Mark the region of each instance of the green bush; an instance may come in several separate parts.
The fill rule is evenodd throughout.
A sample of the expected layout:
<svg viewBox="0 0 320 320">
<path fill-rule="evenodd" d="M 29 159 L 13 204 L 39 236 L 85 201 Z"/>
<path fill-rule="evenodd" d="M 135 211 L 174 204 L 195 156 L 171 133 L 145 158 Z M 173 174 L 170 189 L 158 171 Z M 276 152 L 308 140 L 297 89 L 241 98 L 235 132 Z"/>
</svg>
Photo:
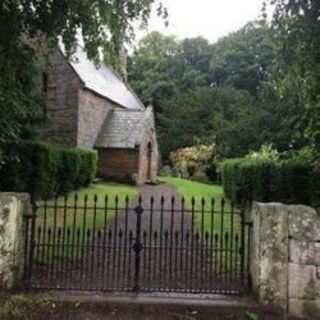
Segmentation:
<svg viewBox="0 0 320 320">
<path fill-rule="evenodd" d="M 198 181 L 204 182 L 209 180 L 213 182 L 217 180 L 217 166 L 215 146 L 213 145 L 196 145 L 189 147 L 179 149 L 170 153 L 170 160 L 173 166 L 173 171 L 179 176 L 185 178 L 189 178 Z"/>
<path fill-rule="evenodd" d="M 311 161 L 302 161 L 298 159 L 281 160 L 267 159 L 256 159 L 247 157 L 228 160 L 223 163 L 222 168 L 222 177 L 225 195 L 238 203 L 245 201 L 257 201 L 266 202 L 275 201 L 292 204 L 304 204 L 318 207 L 320 203 L 319 183 L 320 177 L 320 172 Z"/>
<path fill-rule="evenodd" d="M 5 150 L 6 155 L 8 159 L 0 170 L 0 186 L 1 190 L 23 192 L 29 192 L 36 198 L 47 198 L 86 186 L 92 181 L 96 174 L 97 156 L 96 151 L 73 148 L 63 148 L 44 143 L 36 142 L 25 142 L 18 145 L 12 145 Z"/>
</svg>

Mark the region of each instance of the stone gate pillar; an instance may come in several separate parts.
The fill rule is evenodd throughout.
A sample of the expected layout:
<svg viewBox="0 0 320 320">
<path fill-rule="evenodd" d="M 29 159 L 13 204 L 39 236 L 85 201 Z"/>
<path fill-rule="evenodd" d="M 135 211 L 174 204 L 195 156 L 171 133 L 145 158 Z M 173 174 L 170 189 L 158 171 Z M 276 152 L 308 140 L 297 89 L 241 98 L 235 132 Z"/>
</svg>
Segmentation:
<svg viewBox="0 0 320 320">
<path fill-rule="evenodd" d="M 262 305 L 277 309 L 292 316 L 310 319 L 318 319 L 320 312 L 320 217 L 315 210 L 309 207 L 300 205 L 285 205 L 277 203 L 254 203 L 252 211 L 253 230 L 251 270 L 253 290 L 257 298 Z"/>
<path fill-rule="evenodd" d="M 4 193 L 0 193 L 0 289 L 11 289 L 19 285 L 19 281 L 22 279 L 24 266 L 24 230 L 23 215 L 29 213 L 30 207 L 30 199 L 28 194 Z"/>
</svg>

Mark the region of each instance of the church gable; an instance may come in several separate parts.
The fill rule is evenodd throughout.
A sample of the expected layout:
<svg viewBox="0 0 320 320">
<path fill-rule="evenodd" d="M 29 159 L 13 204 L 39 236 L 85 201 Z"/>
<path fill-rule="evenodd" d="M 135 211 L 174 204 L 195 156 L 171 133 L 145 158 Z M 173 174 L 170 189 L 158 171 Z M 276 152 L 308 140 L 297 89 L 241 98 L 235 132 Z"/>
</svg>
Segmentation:
<svg viewBox="0 0 320 320">
<path fill-rule="evenodd" d="M 133 110 L 143 110 L 144 108 L 142 103 L 129 86 L 125 84 L 118 74 L 109 67 L 103 63 L 99 66 L 96 66 L 92 61 L 88 59 L 86 54 L 79 45 L 77 51 L 69 62 L 86 89 L 90 90 L 126 109 Z"/>
<path fill-rule="evenodd" d="M 158 156 L 157 149 L 157 143 L 152 108 L 145 108 L 142 103 L 125 83 L 108 67 L 104 65 L 97 68 L 81 51 L 74 60 L 68 61 L 60 49 L 52 55 L 52 68 L 48 77 L 47 108 L 49 120 L 47 131 L 48 140 L 56 144 L 85 148 L 94 148 L 98 149 L 99 169 L 100 174 L 107 179 L 114 178 L 118 180 L 134 181 L 139 184 L 148 181 L 155 181 L 156 177 Z"/>
</svg>

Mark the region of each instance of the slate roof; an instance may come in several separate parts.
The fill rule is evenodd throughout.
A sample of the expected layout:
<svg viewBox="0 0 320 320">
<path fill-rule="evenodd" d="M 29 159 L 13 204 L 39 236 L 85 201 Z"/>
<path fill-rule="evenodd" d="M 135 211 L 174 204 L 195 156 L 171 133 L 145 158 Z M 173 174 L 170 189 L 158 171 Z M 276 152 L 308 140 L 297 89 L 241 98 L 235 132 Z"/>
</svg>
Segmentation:
<svg viewBox="0 0 320 320">
<path fill-rule="evenodd" d="M 111 68 L 104 64 L 97 68 L 93 62 L 88 59 L 86 54 L 80 46 L 79 46 L 74 56 L 71 60 L 70 63 L 76 73 L 83 83 L 85 87 L 114 102 L 127 109 L 134 110 L 143 110 L 144 106 L 138 98 L 122 80 Z M 65 51 L 61 48 L 63 53 Z"/>
<path fill-rule="evenodd" d="M 135 110 L 127 110 L 118 108 L 120 109 L 114 109 L 111 114 L 107 118 L 101 129 L 95 145 L 95 147 L 106 148 L 130 148 L 132 149 L 139 145 L 141 141 L 144 124 L 146 117 L 149 112 L 149 108 L 143 111 Z"/>
</svg>

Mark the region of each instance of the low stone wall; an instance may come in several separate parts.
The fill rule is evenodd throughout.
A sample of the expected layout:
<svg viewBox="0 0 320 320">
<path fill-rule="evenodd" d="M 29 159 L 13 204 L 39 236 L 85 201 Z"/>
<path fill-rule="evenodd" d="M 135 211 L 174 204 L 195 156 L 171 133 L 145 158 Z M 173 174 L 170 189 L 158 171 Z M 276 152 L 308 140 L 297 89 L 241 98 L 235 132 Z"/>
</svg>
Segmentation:
<svg viewBox="0 0 320 320">
<path fill-rule="evenodd" d="M 251 275 L 252 273 L 253 290 L 261 304 L 278 309 L 292 316 L 310 319 L 318 319 L 320 312 L 320 217 L 315 210 L 309 207 L 297 205 L 293 206 L 276 203 L 263 204 L 259 203 L 254 203 L 252 212 L 253 230 Z"/>
<path fill-rule="evenodd" d="M 5 193 L 0 193 L 0 289 L 11 289 L 16 286 L 18 286 L 23 275 L 24 259 L 24 232 L 23 215 L 29 212 L 30 208 L 30 200 L 29 195 L 25 194 Z"/>
</svg>

